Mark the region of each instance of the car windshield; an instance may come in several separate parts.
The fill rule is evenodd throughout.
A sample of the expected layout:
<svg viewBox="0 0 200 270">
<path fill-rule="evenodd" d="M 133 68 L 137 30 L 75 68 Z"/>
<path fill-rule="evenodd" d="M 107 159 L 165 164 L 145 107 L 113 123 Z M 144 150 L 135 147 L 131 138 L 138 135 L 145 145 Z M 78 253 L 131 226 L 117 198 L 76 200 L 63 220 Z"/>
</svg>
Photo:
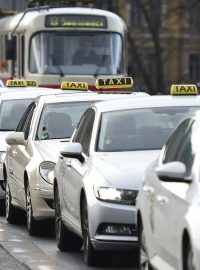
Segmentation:
<svg viewBox="0 0 200 270">
<path fill-rule="evenodd" d="M 14 131 L 16 128 L 23 114 L 29 105 L 32 101 L 32 99 L 16 99 L 14 100 L 9 100 L 1 101 L 0 110 L 0 131 Z"/>
<path fill-rule="evenodd" d="M 68 102 L 64 103 L 46 104 L 43 109 L 40 119 L 37 132 L 36 139 L 41 140 L 55 139 L 59 139 L 70 138 L 80 119 L 82 115 L 91 104 L 93 102 Z"/>
<path fill-rule="evenodd" d="M 77 32 L 42 32 L 38 33 L 32 37 L 30 45 L 30 52 L 29 69 L 31 73 L 47 74 L 70 75 L 114 75 L 123 74 L 125 70 L 122 39 L 119 33 L 97 32 L 80 32 L 77 36 Z"/>
<path fill-rule="evenodd" d="M 102 113 L 101 126 L 100 125 L 97 147 L 97 151 L 109 152 L 124 151 L 151 150 L 161 149 L 163 145 L 164 145 L 174 129 L 178 124 L 183 115 L 187 112 L 195 108 L 196 107 L 164 107 L 162 108 L 132 109 L 133 110 L 115 111 Z"/>
</svg>

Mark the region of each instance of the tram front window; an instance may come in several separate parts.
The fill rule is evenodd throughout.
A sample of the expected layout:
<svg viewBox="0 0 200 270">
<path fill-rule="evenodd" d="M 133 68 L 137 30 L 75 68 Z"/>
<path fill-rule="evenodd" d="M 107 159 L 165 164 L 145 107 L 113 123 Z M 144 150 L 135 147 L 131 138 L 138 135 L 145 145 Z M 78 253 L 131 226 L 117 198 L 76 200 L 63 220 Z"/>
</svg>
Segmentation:
<svg viewBox="0 0 200 270">
<path fill-rule="evenodd" d="M 58 74 L 62 75 L 66 74 L 77 75 L 114 75 L 123 74 L 125 70 L 123 47 L 121 35 L 117 33 L 99 32 L 100 33 L 82 32 L 77 33 L 72 32 L 68 33 L 64 32 L 40 32 L 33 36 L 31 40 L 30 47 L 29 70 L 31 73 L 48 74 Z"/>
</svg>

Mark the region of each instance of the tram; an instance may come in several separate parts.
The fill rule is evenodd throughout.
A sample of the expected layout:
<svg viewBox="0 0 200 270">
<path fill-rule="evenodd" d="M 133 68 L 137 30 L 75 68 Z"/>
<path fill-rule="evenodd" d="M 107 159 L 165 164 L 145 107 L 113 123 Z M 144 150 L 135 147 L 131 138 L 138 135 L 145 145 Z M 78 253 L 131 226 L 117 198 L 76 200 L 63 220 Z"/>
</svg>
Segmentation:
<svg viewBox="0 0 200 270">
<path fill-rule="evenodd" d="M 0 19 L 0 79 L 5 82 L 8 79 L 14 79 L 14 78 L 38 81 L 39 86 L 56 88 L 59 87 L 62 81 L 84 81 L 88 83 L 90 90 L 95 90 L 95 81 L 99 76 L 104 77 L 120 77 L 127 75 L 127 57 L 126 53 L 127 27 L 123 19 L 117 15 L 109 11 L 86 7 L 48 6 L 42 6 L 27 9 L 22 13 Z M 86 51 L 92 50 L 94 59 L 89 61 L 80 53 L 87 45 Z"/>
</svg>

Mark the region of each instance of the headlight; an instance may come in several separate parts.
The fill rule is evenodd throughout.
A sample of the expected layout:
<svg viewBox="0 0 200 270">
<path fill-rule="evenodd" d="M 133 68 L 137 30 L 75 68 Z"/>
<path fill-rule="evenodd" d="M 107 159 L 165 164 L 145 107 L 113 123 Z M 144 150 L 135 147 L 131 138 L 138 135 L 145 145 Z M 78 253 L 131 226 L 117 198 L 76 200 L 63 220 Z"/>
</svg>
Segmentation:
<svg viewBox="0 0 200 270">
<path fill-rule="evenodd" d="M 54 173 L 55 163 L 47 161 L 46 161 L 42 163 L 41 164 L 39 170 L 39 171 L 41 175 L 44 180 L 51 184 L 53 184 L 54 178 Z"/>
<path fill-rule="evenodd" d="M 138 191 L 136 190 L 130 190 L 117 188 L 105 187 L 98 187 L 94 186 L 94 190 L 96 198 L 103 201 L 119 204 L 128 205 L 135 205 L 137 195 Z"/>
<path fill-rule="evenodd" d="M 0 152 L 0 163 L 4 163 L 5 158 L 6 154 L 6 152 Z"/>
</svg>

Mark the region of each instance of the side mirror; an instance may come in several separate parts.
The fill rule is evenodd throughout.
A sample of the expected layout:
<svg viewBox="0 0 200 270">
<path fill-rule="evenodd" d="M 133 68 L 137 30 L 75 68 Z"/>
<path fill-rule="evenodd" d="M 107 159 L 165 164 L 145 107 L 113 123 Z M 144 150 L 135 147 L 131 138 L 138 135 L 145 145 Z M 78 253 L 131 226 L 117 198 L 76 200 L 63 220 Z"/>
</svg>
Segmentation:
<svg viewBox="0 0 200 270">
<path fill-rule="evenodd" d="M 60 152 L 61 155 L 68 158 L 73 158 L 77 159 L 82 163 L 84 160 L 84 158 L 82 154 L 82 147 L 80 143 L 70 143 L 70 142 L 66 144 L 65 148 L 61 151 Z"/>
<path fill-rule="evenodd" d="M 155 169 L 158 177 L 161 181 L 168 182 L 179 182 L 190 183 L 191 181 L 191 179 L 187 177 L 186 176 L 186 167 L 184 163 L 177 161 L 173 161 L 175 162 L 171 162 L 163 164 Z"/>
<path fill-rule="evenodd" d="M 24 133 L 22 132 L 13 132 L 9 134 L 5 137 L 7 138 L 5 139 L 7 144 L 12 145 L 24 145 L 25 147 L 26 143 L 24 136 Z"/>
<path fill-rule="evenodd" d="M 6 60 L 14 60 L 16 56 L 16 38 L 13 38 L 10 40 L 7 39 L 6 42 Z"/>
</svg>

